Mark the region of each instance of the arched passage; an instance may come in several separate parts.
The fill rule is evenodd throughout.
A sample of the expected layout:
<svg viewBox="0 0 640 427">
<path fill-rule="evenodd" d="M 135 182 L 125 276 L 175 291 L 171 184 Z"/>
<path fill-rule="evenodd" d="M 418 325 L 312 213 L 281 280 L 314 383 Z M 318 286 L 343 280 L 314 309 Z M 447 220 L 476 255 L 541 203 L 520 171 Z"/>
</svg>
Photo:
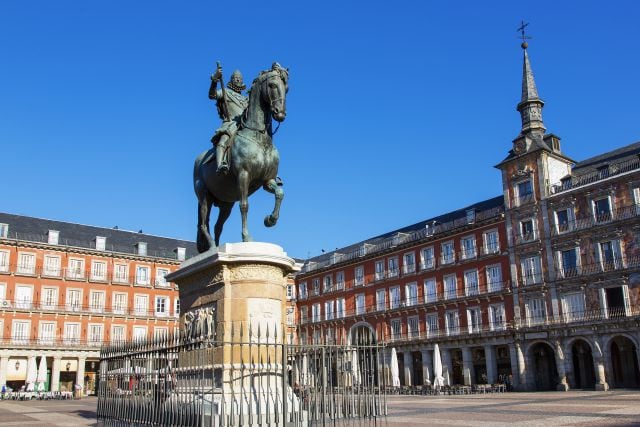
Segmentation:
<svg viewBox="0 0 640 427">
<path fill-rule="evenodd" d="M 541 391 L 556 390 L 558 375 L 555 359 L 555 352 L 548 344 L 540 342 L 533 345 L 530 350 L 530 357 L 532 361 L 533 373 L 533 383 L 536 391 Z"/>
<path fill-rule="evenodd" d="M 356 354 L 352 356 L 357 358 L 351 361 L 351 366 L 358 371 L 354 373 L 354 377 L 358 383 L 368 386 L 374 385 L 378 385 L 378 351 L 375 346 L 376 340 L 374 332 L 370 325 L 366 323 L 353 325 L 350 332 L 350 341 L 351 345 L 357 348 Z"/>
<path fill-rule="evenodd" d="M 622 336 L 617 336 L 611 340 L 610 349 L 611 360 L 613 372 L 613 387 L 620 388 L 636 388 L 640 386 L 640 377 L 637 358 L 637 350 L 635 345 L 629 338 Z"/>
<path fill-rule="evenodd" d="M 581 339 L 577 339 L 573 344 L 571 348 L 572 355 L 573 371 L 574 382 L 573 387 L 582 389 L 591 388 L 595 388 L 595 373 L 592 352 L 591 348 L 588 343 Z"/>
</svg>

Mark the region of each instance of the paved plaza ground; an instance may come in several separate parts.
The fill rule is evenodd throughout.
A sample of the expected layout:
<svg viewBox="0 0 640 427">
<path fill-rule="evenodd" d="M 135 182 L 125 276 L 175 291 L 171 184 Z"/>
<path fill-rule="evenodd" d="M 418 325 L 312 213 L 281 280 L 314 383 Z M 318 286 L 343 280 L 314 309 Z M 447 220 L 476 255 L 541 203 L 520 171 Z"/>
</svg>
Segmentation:
<svg viewBox="0 0 640 427">
<path fill-rule="evenodd" d="M 390 396 L 388 400 L 390 416 L 380 426 L 394 427 L 427 425 L 432 426 L 621 426 L 640 426 L 640 391 L 618 391 L 610 392 L 581 391 L 537 393 L 511 393 L 492 395 L 443 396 Z M 96 398 L 88 398 L 77 401 L 32 401 L 28 402 L 0 401 L 0 426 L 88 426 L 95 425 Z M 352 425 L 346 422 L 337 425 Z"/>
</svg>

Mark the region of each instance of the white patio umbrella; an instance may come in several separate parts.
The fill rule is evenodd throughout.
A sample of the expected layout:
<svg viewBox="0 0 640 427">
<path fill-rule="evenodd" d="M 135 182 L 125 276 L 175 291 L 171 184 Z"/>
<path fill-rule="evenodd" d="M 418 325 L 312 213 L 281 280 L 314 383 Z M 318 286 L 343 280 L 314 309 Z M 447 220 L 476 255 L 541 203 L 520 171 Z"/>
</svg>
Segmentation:
<svg viewBox="0 0 640 427">
<path fill-rule="evenodd" d="M 439 347 L 440 346 L 436 343 L 434 347 L 433 362 L 433 373 L 434 377 L 433 384 L 436 387 L 440 387 L 444 385 L 443 369 L 441 357 Z"/>
<path fill-rule="evenodd" d="M 46 357 L 42 356 L 40 360 L 40 363 L 38 368 L 37 379 L 36 378 L 37 384 L 37 391 L 45 391 L 45 383 L 47 379 L 47 368 Z"/>
<path fill-rule="evenodd" d="M 357 349 L 352 352 L 352 381 L 354 386 L 358 385 L 361 383 L 361 379 L 359 365 Z"/>
<path fill-rule="evenodd" d="M 309 381 L 308 374 L 308 360 L 307 355 L 308 354 L 304 353 L 302 358 L 301 377 L 301 381 L 303 385 L 307 385 Z"/>
<path fill-rule="evenodd" d="M 26 385 L 26 391 L 34 391 L 37 378 L 37 365 L 35 356 L 31 356 L 28 360 L 27 366 Z"/>
<path fill-rule="evenodd" d="M 395 347 L 393 347 L 391 352 L 391 356 L 390 369 L 391 373 L 392 385 L 395 387 L 400 387 L 400 382 L 398 362 L 397 355 Z"/>
</svg>

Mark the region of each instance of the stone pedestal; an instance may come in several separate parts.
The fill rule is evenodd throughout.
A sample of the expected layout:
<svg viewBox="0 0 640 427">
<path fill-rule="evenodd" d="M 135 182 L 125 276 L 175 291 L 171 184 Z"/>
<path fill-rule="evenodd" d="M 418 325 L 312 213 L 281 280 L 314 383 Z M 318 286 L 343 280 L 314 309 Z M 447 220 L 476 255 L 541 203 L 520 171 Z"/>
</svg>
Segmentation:
<svg viewBox="0 0 640 427">
<path fill-rule="evenodd" d="M 283 397 L 289 402 L 296 401 L 287 383 L 286 373 L 285 330 L 286 276 L 296 270 L 295 261 L 286 255 L 282 248 L 274 244 L 254 242 L 225 244 L 216 250 L 201 254 L 184 262 L 179 270 L 167 276 L 167 280 L 178 283 L 181 309 L 180 324 L 187 338 L 196 340 L 204 336 L 209 344 L 180 354 L 178 364 L 182 366 L 208 365 L 214 367 L 214 394 L 203 398 L 212 404 L 211 413 L 257 414 L 256 421 L 272 412 L 282 413 Z"/>
</svg>

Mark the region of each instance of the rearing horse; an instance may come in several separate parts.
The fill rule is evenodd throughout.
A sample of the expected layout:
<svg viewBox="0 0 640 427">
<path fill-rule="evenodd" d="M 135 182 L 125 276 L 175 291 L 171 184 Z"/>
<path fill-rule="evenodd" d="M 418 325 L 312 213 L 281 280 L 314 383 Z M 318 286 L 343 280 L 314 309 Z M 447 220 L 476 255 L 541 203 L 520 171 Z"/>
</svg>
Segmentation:
<svg viewBox="0 0 640 427">
<path fill-rule="evenodd" d="M 286 93 L 288 89 L 288 70 L 275 63 L 271 69 L 263 72 L 253 81 L 249 95 L 249 102 L 242 119 L 240 127 L 231 144 L 229 160 L 230 169 L 227 175 L 217 175 L 215 161 L 202 163 L 209 150 L 202 153 L 196 158 L 194 168 L 194 187 L 198 200 L 198 220 L 197 249 L 201 253 L 218 246 L 224 223 L 228 218 L 236 201 L 240 201 L 240 208 L 242 219 L 242 242 L 252 241 L 247 228 L 248 197 L 261 187 L 275 196 L 275 204 L 272 213 L 264 218 L 264 224 L 268 227 L 274 226 L 278 220 L 280 207 L 284 194 L 281 181 L 277 178 L 279 162 L 279 153 L 272 143 L 272 118 L 281 123 L 286 117 Z M 211 236 L 209 226 L 210 209 L 212 205 L 218 206 L 219 211 L 214 230 L 215 239 Z"/>
</svg>

